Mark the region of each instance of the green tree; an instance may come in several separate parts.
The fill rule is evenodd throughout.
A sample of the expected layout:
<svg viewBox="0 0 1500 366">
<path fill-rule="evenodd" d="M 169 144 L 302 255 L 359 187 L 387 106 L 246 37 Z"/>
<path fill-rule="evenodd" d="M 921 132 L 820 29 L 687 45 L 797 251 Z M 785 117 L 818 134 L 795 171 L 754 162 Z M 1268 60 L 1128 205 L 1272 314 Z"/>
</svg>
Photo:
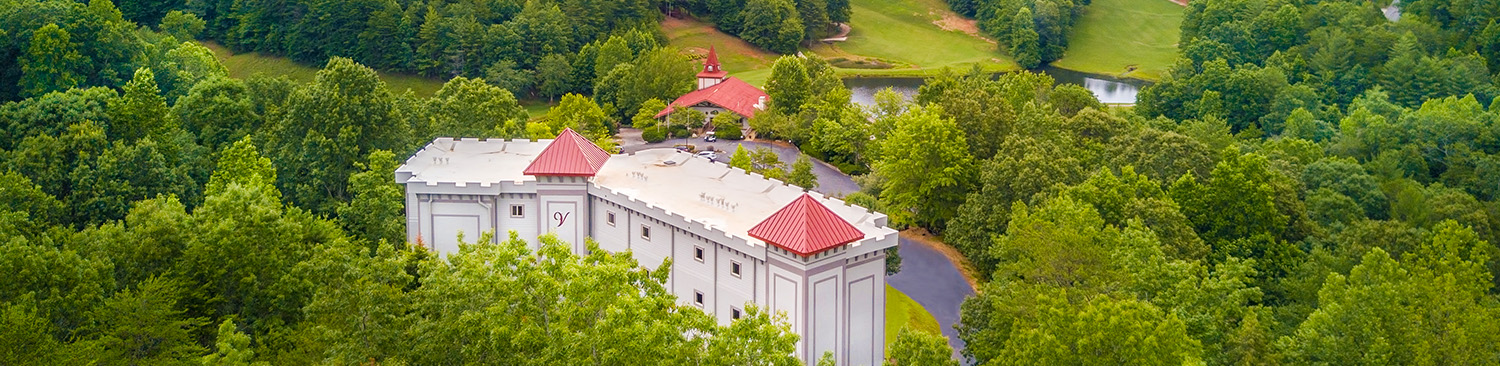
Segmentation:
<svg viewBox="0 0 1500 366">
<path fill-rule="evenodd" d="M 115 103 L 110 105 L 112 120 L 109 126 L 109 135 L 115 139 L 132 142 L 148 136 L 155 136 L 159 138 L 175 127 L 175 115 L 171 114 L 166 101 L 161 95 L 157 86 L 155 74 L 150 69 L 142 68 L 137 70 L 133 79 L 124 86 L 124 95 Z"/>
<path fill-rule="evenodd" d="M 206 28 L 206 22 L 195 14 L 183 12 L 178 10 L 168 11 L 162 19 L 158 28 L 163 32 L 173 36 L 179 40 L 186 41 L 194 40 Z"/>
<path fill-rule="evenodd" d="M 815 189 L 818 185 L 818 177 L 813 172 L 813 165 L 809 156 L 800 153 L 798 158 L 792 165 L 792 169 L 788 177 L 788 183 L 796 186 L 801 187 L 805 190 L 810 190 Z"/>
<path fill-rule="evenodd" d="M 1170 193 L 1174 201 L 1181 205 L 1182 211 L 1193 223 L 1204 240 L 1216 246 L 1218 242 L 1250 237 L 1257 234 L 1281 235 L 1289 223 L 1290 217 L 1278 210 L 1276 199 L 1277 193 L 1272 181 L 1282 178 L 1270 170 L 1267 159 L 1257 154 L 1239 154 L 1235 148 L 1225 152 L 1225 158 L 1214 169 L 1206 183 L 1199 183 L 1193 176 L 1185 175 L 1171 186 Z"/>
<path fill-rule="evenodd" d="M 249 138 L 244 138 L 222 151 L 215 171 L 205 187 L 205 195 L 217 195 L 227 190 L 230 185 L 236 184 L 248 186 L 274 186 L 277 179 L 277 172 L 270 159 L 261 156 Z M 278 200 L 281 196 L 279 192 L 273 189 L 265 192 Z"/>
<path fill-rule="evenodd" d="M 564 55 L 557 54 L 550 54 L 542 58 L 537 65 L 537 90 L 543 95 L 547 97 L 550 103 L 555 97 L 563 94 L 572 88 L 571 74 L 573 73 L 572 66 Z"/>
<path fill-rule="evenodd" d="M 48 320 L 39 316 L 31 305 L 15 302 L 0 303 L 0 352 L 0 362 L 13 365 L 30 364 L 42 364 L 61 361 L 65 346 L 53 337 L 54 330 Z"/>
<path fill-rule="evenodd" d="M 1378 220 L 1386 218 L 1389 205 L 1386 195 L 1381 189 L 1375 178 L 1369 175 L 1364 168 L 1352 159 L 1328 158 L 1307 165 L 1302 174 L 1302 180 L 1309 191 L 1326 188 L 1350 198 L 1359 204 L 1362 210 L 1363 216 Z"/>
<path fill-rule="evenodd" d="M 1028 364 L 1035 362 L 1050 364 L 1105 364 L 1178 365 L 1199 358 L 1199 343 L 1186 335 L 1184 323 L 1174 315 L 1164 312 L 1148 303 L 1132 300 L 1118 300 L 1102 297 L 1077 308 L 1060 299 L 1038 296 L 1038 317 L 1011 338 L 1001 356 L 995 360 L 1000 364 Z"/>
<path fill-rule="evenodd" d="M 798 11 L 801 23 L 804 27 L 804 32 L 803 39 L 808 40 L 814 40 L 824 35 L 828 34 L 831 25 L 829 10 L 829 5 L 827 0 L 798 0 L 793 2 Z"/>
<path fill-rule="evenodd" d="M 728 327 L 721 327 L 709 342 L 704 351 L 706 364 L 725 365 L 753 365 L 782 366 L 803 365 L 794 355 L 795 345 L 799 337 L 792 331 L 783 314 L 772 314 L 753 304 L 747 304 L 744 317 L 731 323 Z"/>
<path fill-rule="evenodd" d="M 254 350 L 250 347 L 251 337 L 239 331 L 232 318 L 221 323 L 218 328 L 214 352 L 204 356 L 201 360 L 202 366 L 269 366 L 264 362 L 254 362 L 255 354 Z"/>
<path fill-rule="evenodd" d="M 278 176 L 278 184 L 292 203 L 320 212 L 332 212 L 338 203 L 348 199 L 347 188 L 348 177 L 359 169 L 355 165 L 375 150 L 405 151 L 413 145 L 412 127 L 403 111 L 396 106 L 396 98 L 373 70 L 345 58 L 333 58 L 318 74 L 314 82 L 301 87 L 289 95 L 281 109 L 281 119 L 273 122 L 267 138 L 267 153 L 282 171 Z"/>
<path fill-rule="evenodd" d="M 95 356 L 98 363 L 106 365 L 131 365 L 144 364 L 167 365 L 192 365 L 194 358 L 204 354 L 205 350 L 194 341 L 193 333 L 205 323 L 205 319 L 186 317 L 177 304 L 180 292 L 176 284 L 164 279 L 152 278 L 140 284 L 136 288 L 123 291 L 106 300 L 92 315 L 104 353 Z"/>
<path fill-rule="evenodd" d="M 631 62 L 634 58 L 634 54 L 626 43 L 624 38 L 617 36 L 610 36 L 608 40 L 602 43 L 599 48 L 599 53 L 595 60 L 595 64 L 593 68 L 596 74 L 601 75 L 606 74 L 612 70 L 618 65 Z"/>
<path fill-rule="evenodd" d="M 887 133 L 885 138 L 875 143 L 880 158 L 873 162 L 874 173 L 887 178 L 882 187 L 881 201 L 893 217 L 922 225 L 930 225 L 944 222 L 954 214 L 954 210 L 961 202 L 974 175 L 973 158 L 969 154 L 967 139 L 954 120 L 942 117 L 933 109 L 914 107 L 895 120 L 895 129 Z"/>
<path fill-rule="evenodd" d="M 301 312 L 306 317 L 299 325 L 303 332 L 298 346 L 322 353 L 320 361 L 328 363 L 398 363 L 402 361 L 401 353 L 410 349 L 410 343 L 403 333 L 414 319 L 407 316 L 412 310 L 407 295 L 414 279 L 405 271 L 406 264 L 389 245 L 376 249 L 340 242 L 323 248 L 306 261 L 299 263 L 296 272 L 303 276 L 320 278 L 322 282 Z"/>
<path fill-rule="evenodd" d="M 790 54 L 795 52 L 798 42 L 804 37 L 806 29 L 793 2 L 789 0 L 747 0 L 739 14 L 743 17 L 743 28 L 739 35 L 749 43 L 776 53 Z"/>
<path fill-rule="evenodd" d="M 631 127 L 638 129 L 645 130 L 656 126 L 658 122 L 654 115 L 666 109 L 666 103 L 659 99 L 652 98 L 644 102 L 631 119 Z"/>
<path fill-rule="evenodd" d="M 530 95 L 533 86 L 535 82 L 535 76 L 533 70 L 522 69 L 513 61 L 506 59 L 493 62 L 486 70 L 484 80 L 488 83 L 504 89 L 511 92 L 514 96 L 525 96 Z"/>
<path fill-rule="evenodd" d="M 767 147 L 757 147 L 750 153 L 751 157 L 751 171 L 773 179 L 784 179 L 787 174 L 784 164 L 780 159 L 775 150 Z"/>
<path fill-rule="evenodd" d="M 724 111 L 714 116 L 711 121 L 712 127 L 716 137 L 729 140 L 739 140 L 744 138 L 742 130 L 742 117 L 735 113 L 730 111 Z"/>
<path fill-rule="evenodd" d="M 387 246 L 404 247 L 405 241 L 405 223 L 406 219 L 404 186 L 397 184 L 390 179 L 390 174 L 396 170 L 400 163 L 394 154 L 388 151 L 376 150 L 369 156 L 367 165 L 362 165 L 363 171 L 350 176 L 349 188 L 354 198 L 348 203 L 340 206 L 338 210 L 338 219 L 351 235 L 366 242 L 374 250 L 377 244 L 383 243 Z"/>
<path fill-rule="evenodd" d="M 551 136 L 555 136 L 565 128 L 571 128 L 575 131 L 591 138 L 597 138 L 610 135 L 610 131 L 612 127 L 609 116 L 592 99 L 576 94 L 569 93 L 562 98 L 558 105 L 549 110 L 546 122 Z"/>
<path fill-rule="evenodd" d="M 1041 48 L 1035 22 L 1030 9 L 1026 7 L 1021 7 L 1012 18 L 1011 25 L 1010 53 L 1017 63 L 1023 67 L 1030 69 L 1038 67 L 1042 61 Z"/>
<path fill-rule="evenodd" d="M 193 86 L 186 96 L 178 99 L 172 107 L 172 113 L 187 131 L 197 136 L 199 144 L 216 151 L 257 131 L 264 121 L 262 117 L 257 111 L 251 98 L 249 86 L 239 79 L 223 78 L 212 78 Z"/>
<path fill-rule="evenodd" d="M 1450 221 L 1443 225 L 1413 260 L 1396 263 L 1382 249 L 1372 249 L 1348 275 L 1330 274 L 1318 296 L 1318 309 L 1303 322 L 1292 337 L 1282 339 L 1297 362 L 1335 362 L 1341 360 L 1360 360 L 1408 364 L 1464 364 L 1495 357 L 1497 352 L 1492 346 L 1498 325 L 1492 320 L 1499 309 L 1484 295 L 1491 285 L 1481 263 L 1486 259 L 1481 244 L 1473 232 Z"/>
<path fill-rule="evenodd" d="M 69 33 L 55 24 L 48 24 L 33 32 L 26 53 L 19 59 L 21 71 L 20 85 L 22 96 L 29 97 L 39 96 L 55 91 L 60 91 L 83 85 L 87 77 L 79 73 L 86 72 L 85 67 L 90 61 L 79 52 L 79 45 L 73 42 Z"/>
<path fill-rule="evenodd" d="M 471 79 L 460 76 L 450 80 L 429 100 L 427 110 L 433 120 L 432 137 L 453 137 L 457 138 L 470 137 L 500 137 L 509 138 L 521 136 L 528 115 L 509 91 L 486 83 L 480 79 Z"/>
<path fill-rule="evenodd" d="M 784 114 L 791 115 L 797 114 L 809 98 L 812 91 L 811 81 L 803 64 L 796 56 L 782 56 L 773 63 L 771 74 L 766 83 L 766 90 L 772 108 Z M 792 136 L 791 131 L 772 131 L 780 134 Z"/>
<path fill-rule="evenodd" d="M 730 166 L 744 170 L 748 172 L 752 170 L 752 160 L 749 153 L 742 144 L 737 144 L 735 151 L 731 156 L 729 164 Z"/>
<path fill-rule="evenodd" d="M 898 331 L 896 338 L 889 348 L 889 354 L 883 364 L 887 366 L 910 366 L 921 365 L 944 366 L 959 366 L 958 360 L 952 359 L 952 351 L 946 339 L 940 335 L 928 334 L 904 327 Z"/>
<path fill-rule="evenodd" d="M 201 193 L 199 185 L 200 179 L 189 175 L 191 164 L 184 164 L 177 160 L 170 149 L 180 147 L 158 143 L 150 139 L 145 139 L 135 144 L 117 144 L 108 148 L 96 157 L 80 163 L 69 175 L 72 191 L 68 198 L 70 209 L 74 215 L 73 222 L 80 224 L 94 224 L 124 218 L 132 202 L 164 195 L 174 195 L 188 202 L 197 202 Z"/>
</svg>

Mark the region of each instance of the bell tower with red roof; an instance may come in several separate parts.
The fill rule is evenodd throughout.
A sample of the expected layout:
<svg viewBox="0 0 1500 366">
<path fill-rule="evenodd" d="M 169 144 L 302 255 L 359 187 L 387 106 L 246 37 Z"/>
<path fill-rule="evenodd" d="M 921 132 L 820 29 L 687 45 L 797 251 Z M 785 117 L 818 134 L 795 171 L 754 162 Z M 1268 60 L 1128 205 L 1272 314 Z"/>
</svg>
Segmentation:
<svg viewBox="0 0 1500 366">
<path fill-rule="evenodd" d="M 702 71 L 697 74 L 698 84 L 698 89 L 700 90 L 708 88 L 718 84 L 724 80 L 728 73 L 722 69 L 722 65 L 718 59 L 714 46 L 711 46 Z"/>
</svg>

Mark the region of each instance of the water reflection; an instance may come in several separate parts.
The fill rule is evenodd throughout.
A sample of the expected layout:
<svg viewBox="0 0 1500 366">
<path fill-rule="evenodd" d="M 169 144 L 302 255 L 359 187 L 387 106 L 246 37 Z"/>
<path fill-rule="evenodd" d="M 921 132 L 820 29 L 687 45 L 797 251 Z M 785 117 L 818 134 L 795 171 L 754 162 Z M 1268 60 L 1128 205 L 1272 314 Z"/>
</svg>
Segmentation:
<svg viewBox="0 0 1500 366">
<path fill-rule="evenodd" d="M 1117 80 L 1101 76 L 1048 67 L 1036 71 L 1051 75 L 1058 84 L 1070 83 L 1080 85 L 1091 91 L 1102 102 L 1108 104 L 1135 104 L 1140 88 L 1149 83 L 1143 81 L 1128 79 Z M 853 102 L 863 105 L 874 105 L 874 93 L 886 88 L 890 88 L 910 99 L 914 96 L 926 80 L 915 78 L 851 78 L 844 80 L 845 85 L 851 90 Z"/>
</svg>

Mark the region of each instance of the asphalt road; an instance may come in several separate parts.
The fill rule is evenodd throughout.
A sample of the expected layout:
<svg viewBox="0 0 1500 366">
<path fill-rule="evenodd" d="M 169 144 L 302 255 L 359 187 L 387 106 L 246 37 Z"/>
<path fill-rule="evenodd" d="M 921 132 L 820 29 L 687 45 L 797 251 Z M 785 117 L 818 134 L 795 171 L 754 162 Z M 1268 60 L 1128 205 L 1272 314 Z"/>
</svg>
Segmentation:
<svg viewBox="0 0 1500 366">
<path fill-rule="evenodd" d="M 898 250 L 902 260 L 902 268 L 900 272 L 886 279 L 889 284 L 907 295 L 921 305 L 935 317 L 944 335 L 948 338 L 949 344 L 954 350 L 953 358 L 963 360 L 959 352 L 966 344 L 959 338 L 955 326 L 960 320 L 960 304 L 975 293 L 958 269 L 941 253 L 925 244 L 902 237 L 899 241 Z"/>
</svg>

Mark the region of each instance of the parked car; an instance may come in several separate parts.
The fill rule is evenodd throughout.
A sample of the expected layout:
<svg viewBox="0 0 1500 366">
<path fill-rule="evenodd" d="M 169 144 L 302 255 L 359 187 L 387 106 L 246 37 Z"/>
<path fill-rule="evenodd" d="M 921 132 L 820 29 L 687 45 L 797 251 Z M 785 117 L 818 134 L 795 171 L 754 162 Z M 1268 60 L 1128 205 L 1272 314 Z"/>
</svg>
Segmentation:
<svg viewBox="0 0 1500 366">
<path fill-rule="evenodd" d="M 706 142 L 715 142 L 718 140 L 716 136 L 715 132 L 711 131 L 705 135 L 704 140 Z"/>
<path fill-rule="evenodd" d="M 717 159 L 717 155 L 715 152 L 711 151 L 703 151 L 696 154 L 698 157 L 702 157 L 712 161 Z"/>
</svg>

